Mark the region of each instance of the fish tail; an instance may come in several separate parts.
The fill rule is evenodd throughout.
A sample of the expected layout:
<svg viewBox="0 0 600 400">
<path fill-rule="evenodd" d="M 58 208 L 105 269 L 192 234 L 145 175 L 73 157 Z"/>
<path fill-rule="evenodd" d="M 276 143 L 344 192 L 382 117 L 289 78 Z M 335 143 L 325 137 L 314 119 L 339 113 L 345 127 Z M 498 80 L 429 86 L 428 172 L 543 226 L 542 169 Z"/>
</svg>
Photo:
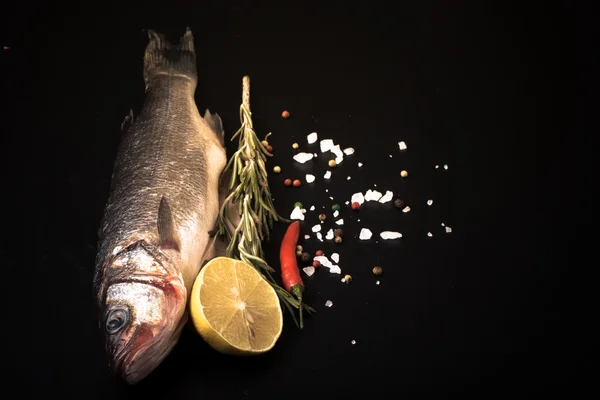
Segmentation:
<svg viewBox="0 0 600 400">
<path fill-rule="evenodd" d="M 161 75 L 183 75 L 197 81 L 197 72 L 196 59 L 193 36 L 189 26 L 181 39 L 179 45 L 173 45 L 166 39 L 164 35 L 148 29 L 149 41 L 145 51 L 144 62 L 144 79 L 147 84 L 154 76 Z"/>
</svg>

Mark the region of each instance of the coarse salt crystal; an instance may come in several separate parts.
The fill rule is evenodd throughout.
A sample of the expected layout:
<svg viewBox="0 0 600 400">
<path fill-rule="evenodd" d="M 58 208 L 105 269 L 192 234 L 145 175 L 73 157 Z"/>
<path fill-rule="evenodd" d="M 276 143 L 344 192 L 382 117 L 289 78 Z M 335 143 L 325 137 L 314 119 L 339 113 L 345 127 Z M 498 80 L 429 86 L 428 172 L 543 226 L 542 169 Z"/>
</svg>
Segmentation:
<svg viewBox="0 0 600 400">
<path fill-rule="evenodd" d="M 313 259 L 317 261 L 323 266 L 330 269 L 330 273 L 334 273 L 341 274 L 341 270 L 339 266 L 335 265 L 325 256 L 315 256 Z"/>
<path fill-rule="evenodd" d="M 306 239 L 310 239 L 310 235 L 307 234 L 303 237 Z"/>
<path fill-rule="evenodd" d="M 428 232 L 427 235 L 428 237 L 432 237 L 433 236 L 431 232 Z"/>
<path fill-rule="evenodd" d="M 344 220 L 342 219 L 340 219 L 335 222 L 337 225 L 342 225 L 344 224 Z"/>
<path fill-rule="evenodd" d="M 301 210 L 304 215 L 307 211 L 306 210 L 306 209 L 302 208 L 304 209 Z"/>
<path fill-rule="evenodd" d="M 318 155 L 317 153 L 313 153 L 313 155 L 315 158 L 319 156 Z"/>
<path fill-rule="evenodd" d="M 334 238 L 334 233 L 333 229 L 330 229 L 327 233 L 325 237 L 326 238 L 324 239 L 331 240 Z"/>
<path fill-rule="evenodd" d="M 331 195 L 330 198 L 331 200 L 335 200 L 334 199 Z"/>
<path fill-rule="evenodd" d="M 319 241 L 323 242 L 323 238 L 321 233 L 319 232 L 317 232 L 316 236 Z"/>
<path fill-rule="evenodd" d="M 320 232 L 321 230 L 321 225 L 319 224 L 312 226 L 312 231 L 315 232 Z"/>
<path fill-rule="evenodd" d="M 356 203 L 354 202 L 361 204 L 365 201 L 365 199 L 362 193 L 360 192 L 353 194 L 350 201 L 353 203 Z"/>
<path fill-rule="evenodd" d="M 369 229 L 365 228 L 362 228 L 359 235 L 359 239 L 362 240 L 367 240 L 371 238 L 372 234 L 372 233 Z"/>
<path fill-rule="evenodd" d="M 393 157 L 390 153 L 389 156 L 391 159 Z"/>
<path fill-rule="evenodd" d="M 347 180 L 351 180 L 351 177 L 349 176 L 348 175 Z"/>
<path fill-rule="evenodd" d="M 311 266 L 310 266 L 303 268 L 303 270 L 306 274 L 308 276 L 312 276 L 314 274 L 315 270 L 315 268 Z"/>
<path fill-rule="evenodd" d="M 410 211 L 410 207 L 408 206 L 407 206 L 402 210 L 405 214 L 406 213 Z"/>
<path fill-rule="evenodd" d="M 332 253 L 330 257 L 331 257 L 331 258 L 335 263 L 339 263 L 339 257 L 340 257 L 338 253 Z"/>
<path fill-rule="evenodd" d="M 349 155 L 353 154 L 355 150 L 351 147 L 344 149 L 343 152 L 344 154 Z"/>
<path fill-rule="evenodd" d="M 300 163 L 304 163 L 307 161 L 311 160 L 314 156 L 312 153 L 301 152 L 293 156 L 293 159 Z"/>
<path fill-rule="evenodd" d="M 326 173 L 324 175 L 324 179 L 329 179 L 331 176 L 331 171 L 326 171 Z"/>
<path fill-rule="evenodd" d="M 351 203 L 348 201 L 346 201 L 345 204 L 348 205 Z"/>
<path fill-rule="evenodd" d="M 442 221 L 441 226 L 445 226 L 444 221 L 443 223 Z"/>
<path fill-rule="evenodd" d="M 340 164 L 343 160 L 343 153 L 339 145 L 336 145 L 332 147 L 330 151 L 334 154 L 336 155 L 336 156 L 335 160 L 336 164 Z"/>
<path fill-rule="evenodd" d="M 435 169 L 439 169 L 439 165 L 435 165 Z"/>
<path fill-rule="evenodd" d="M 315 210 L 315 206 L 313 204 L 310 208 L 311 211 L 314 211 Z"/>
<path fill-rule="evenodd" d="M 331 300 L 327 300 L 325 304 L 325 306 L 330 307 L 334 304 L 332 302 Z"/>
<path fill-rule="evenodd" d="M 351 342 L 352 345 L 355 345 L 356 343 L 355 339 L 354 341 L 353 339 Z"/>
<path fill-rule="evenodd" d="M 448 164 L 444 164 L 443 168 L 446 170 L 448 170 Z"/>
<path fill-rule="evenodd" d="M 404 141 L 400 141 L 399 143 L 398 141 L 399 149 L 402 150 L 406 150 L 407 148 L 407 147 Z"/>
<path fill-rule="evenodd" d="M 318 134 L 315 132 L 308 134 L 307 137 L 307 142 L 310 144 L 312 144 L 316 142 L 318 138 Z"/>
<path fill-rule="evenodd" d="M 398 232 L 388 231 L 384 231 L 380 233 L 380 237 L 385 240 L 401 238 L 402 236 L 402 234 Z"/>
<path fill-rule="evenodd" d="M 324 139 L 320 141 L 320 149 L 322 153 L 329 151 L 330 151 L 334 144 L 332 139 Z"/>
<path fill-rule="evenodd" d="M 380 281 L 378 279 L 376 282 L 376 285 L 380 285 Z"/>
<path fill-rule="evenodd" d="M 339 211 L 337 210 L 335 210 L 333 214 L 334 219 L 335 218 L 339 215 Z"/>
<path fill-rule="evenodd" d="M 382 193 L 378 191 L 368 189 L 364 197 L 365 201 L 377 201 L 382 197 Z"/>
<path fill-rule="evenodd" d="M 341 273 L 341 268 L 339 266 L 335 265 L 334 265 L 330 267 L 330 273 L 342 274 Z"/>
<path fill-rule="evenodd" d="M 311 174 L 306 174 L 305 179 L 307 183 L 311 183 L 315 181 L 315 176 Z"/>
<path fill-rule="evenodd" d="M 452 228 L 448 226 L 445 227 L 446 233 L 450 233 L 452 232 Z"/>
<path fill-rule="evenodd" d="M 393 197 L 393 192 L 388 190 L 389 191 L 386 191 L 385 195 L 379 199 L 380 204 L 381 203 L 385 203 L 391 201 Z"/>
<path fill-rule="evenodd" d="M 427 201 L 427 205 L 430 206 L 433 204 L 433 199 L 432 201 L 431 199 Z"/>
<path fill-rule="evenodd" d="M 300 207 L 295 207 L 293 211 L 291 212 L 290 219 L 295 220 L 304 220 L 305 218 Z"/>
<path fill-rule="evenodd" d="M 362 167 L 363 165 L 363 163 L 359 162 L 358 165 L 358 167 Z"/>
</svg>

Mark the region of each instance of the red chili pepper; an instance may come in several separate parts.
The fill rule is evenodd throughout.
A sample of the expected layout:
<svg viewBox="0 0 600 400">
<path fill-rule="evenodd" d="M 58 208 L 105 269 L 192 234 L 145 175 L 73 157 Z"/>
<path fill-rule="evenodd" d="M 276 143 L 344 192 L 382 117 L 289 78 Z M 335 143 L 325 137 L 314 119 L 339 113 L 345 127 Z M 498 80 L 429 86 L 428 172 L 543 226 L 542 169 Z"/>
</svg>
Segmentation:
<svg viewBox="0 0 600 400">
<path fill-rule="evenodd" d="M 280 249 L 280 261 L 283 283 L 286 290 L 297 298 L 299 302 L 300 318 L 300 327 L 303 327 L 302 309 L 303 309 L 302 297 L 304 286 L 297 263 L 296 248 L 300 233 L 300 225 L 298 221 L 296 221 L 290 224 L 283 239 Z"/>
</svg>

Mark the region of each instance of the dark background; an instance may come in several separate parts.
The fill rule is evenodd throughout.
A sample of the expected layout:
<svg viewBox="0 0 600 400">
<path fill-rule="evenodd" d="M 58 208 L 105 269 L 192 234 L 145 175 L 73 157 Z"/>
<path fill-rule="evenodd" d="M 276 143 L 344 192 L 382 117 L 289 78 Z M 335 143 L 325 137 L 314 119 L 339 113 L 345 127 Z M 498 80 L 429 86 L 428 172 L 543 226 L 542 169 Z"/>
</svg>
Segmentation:
<svg viewBox="0 0 600 400">
<path fill-rule="evenodd" d="M 11 48 L 1 53 L 2 209 L 2 378 L 27 393 L 39 390 L 68 397 L 127 398 L 202 398 L 209 395 L 231 398 L 327 394 L 331 396 L 423 393 L 526 393 L 554 391 L 566 385 L 560 265 L 568 263 L 566 247 L 552 249 L 541 242 L 553 233 L 540 205 L 558 198 L 542 199 L 537 190 L 552 180 L 542 170 L 541 154 L 563 114 L 573 110 L 579 99 L 573 78 L 560 60 L 576 56 L 576 43 L 567 35 L 575 21 L 570 8 L 529 3 L 395 2 L 393 8 L 378 2 L 283 3 L 271 8 L 255 2 L 164 2 L 157 5 L 103 2 L 64 6 L 11 1 L 1 7 L 0 44 Z M 352 193 L 372 188 L 393 190 L 413 208 L 405 215 L 391 205 L 367 205 L 357 215 L 343 207 L 345 242 L 339 246 L 310 239 L 303 244 L 309 250 L 339 251 L 342 270 L 355 278 L 350 286 L 339 282 L 340 276 L 321 271 L 306 279 L 307 301 L 318 311 L 300 332 L 286 316 L 283 333 L 275 349 L 261 357 L 246 359 L 226 357 L 213 351 L 189 329 L 169 358 L 141 384 L 128 388 L 116 384 L 108 372 L 93 307 L 91 287 L 97 230 L 106 200 L 122 120 L 131 107 L 137 115 L 143 100 L 142 57 L 147 38 L 142 29 L 153 28 L 177 42 L 188 24 L 194 32 L 199 68 L 197 105 L 220 113 L 228 136 L 237 130 L 242 76 L 248 74 L 252 80 L 251 106 L 259 135 L 271 132 L 275 154 L 268 166 L 281 165 L 283 174 L 269 176 L 278 212 L 288 217 L 295 200 L 320 207 L 347 201 Z M 307 150 L 305 135 L 313 131 L 357 152 L 334 170 L 330 184 L 322 179 L 328 156 L 299 167 L 292 160 L 292 142 Z M 354 237 L 362 227 L 402 231 L 404 238 L 392 243 L 358 242 Z M 318 180 L 298 190 L 282 186 L 284 177 L 302 176 L 312 170 Z M 286 226 L 278 225 L 266 248 L 268 261 L 276 266 L 278 246 Z M 378 287 L 370 271 L 376 264 L 385 270 Z M 306 232 L 318 220 L 314 211 L 303 225 Z M 452 235 L 443 234 L 442 221 L 454 228 Z M 399 153 L 397 141 L 407 141 L 408 151 Z M 292 112 L 289 121 L 279 117 L 284 108 Z M 569 95 L 558 104 L 554 97 L 560 91 Z M 399 178 L 401 168 L 410 171 L 407 181 Z M 548 167 L 561 179 L 560 164 Z M 450 170 L 432 168 L 447 163 Z M 329 298 L 334 307 L 323 307 Z"/>
</svg>

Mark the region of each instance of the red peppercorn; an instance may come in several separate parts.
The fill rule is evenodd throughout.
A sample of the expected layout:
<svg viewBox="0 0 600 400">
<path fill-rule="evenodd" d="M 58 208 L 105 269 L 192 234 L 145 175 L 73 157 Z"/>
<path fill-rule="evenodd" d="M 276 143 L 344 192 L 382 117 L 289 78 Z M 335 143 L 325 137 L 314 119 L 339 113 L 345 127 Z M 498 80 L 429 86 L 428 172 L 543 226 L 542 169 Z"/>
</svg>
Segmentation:
<svg viewBox="0 0 600 400">
<path fill-rule="evenodd" d="M 284 181 L 284 185 L 287 186 L 291 186 L 292 184 L 292 183 L 291 179 L 285 179 Z"/>
<path fill-rule="evenodd" d="M 321 264 L 318 260 L 314 260 L 312 266 L 315 268 L 317 268 L 321 266 Z"/>
<path fill-rule="evenodd" d="M 282 117 L 285 119 L 289 118 L 290 114 L 289 111 L 285 110 L 282 113 Z"/>
<path fill-rule="evenodd" d="M 323 256 L 324 254 L 325 253 L 321 250 L 317 250 L 315 254 L 317 256 Z"/>
<path fill-rule="evenodd" d="M 297 179 L 293 181 L 293 186 L 296 187 L 300 187 L 301 185 L 301 181 Z"/>
<path fill-rule="evenodd" d="M 359 210 L 360 208 L 360 204 L 357 202 L 353 202 L 351 205 L 352 210 Z"/>
<path fill-rule="evenodd" d="M 266 150 L 270 153 L 274 152 L 273 151 L 273 147 L 271 145 L 267 145 L 266 148 Z"/>
</svg>

